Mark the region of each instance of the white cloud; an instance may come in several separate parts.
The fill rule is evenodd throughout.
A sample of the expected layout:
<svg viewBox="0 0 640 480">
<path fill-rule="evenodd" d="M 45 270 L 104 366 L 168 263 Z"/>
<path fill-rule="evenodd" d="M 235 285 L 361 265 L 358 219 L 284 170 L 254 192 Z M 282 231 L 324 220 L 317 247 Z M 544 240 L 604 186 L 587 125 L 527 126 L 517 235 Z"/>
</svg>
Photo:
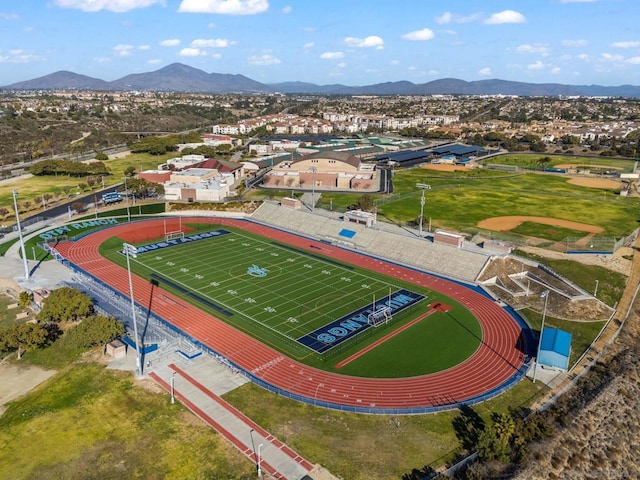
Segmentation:
<svg viewBox="0 0 640 480">
<path fill-rule="evenodd" d="M 251 15 L 265 12 L 269 6 L 268 0 L 182 0 L 178 10 L 179 12 L 194 13 L 205 13 L 227 15 Z"/>
<path fill-rule="evenodd" d="M 163 61 L 160 59 L 151 59 L 147 61 L 148 64 L 152 64 L 152 65 L 161 63 Z"/>
<path fill-rule="evenodd" d="M 14 49 L 9 51 L 8 50 L 8 55 L 0 55 L 0 63 L 28 63 L 41 60 L 41 57 L 31 54 L 26 53 L 20 49 Z"/>
<path fill-rule="evenodd" d="M 492 75 L 492 71 L 490 67 L 484 67 L 478 71 L 478 74 L 482 76 L 490 76 Z"/>
<path fill-rule="evenodd" d="M 344 68 L 348 65 L 344 62 L 339 62 L 337 65 L 336 63 L 336 67 L 340 68 Z"/>
<path fill-rule="evenodd" d="M 432 39 L 435 37 L 435 33 L 431 29 L 427 28 L 423 28 L 423 29 L 410 32 L 405 34 L 401 37 L 406 40 L 417 41 L 423 41 Z"/>
<path fill-rule="evenodd" d="M 621 41 L 617 42 L 612 42 L 611 47 L 624 49 L 629 48 L 639 48 L 640 46 L 640 41 Z"/>
<path fill-rule="evenodd" d="M 107 10 L 119 13 L 126 12 L 135 9 L 148 7 L 154 4 L 165 5 L 165 0 L 54 0 L 54 5 L 63 8 L 78 9 L 87 12 L 96 12 L 102 10 Z"/>
<path fill-rule="evenodd" d="M 390 63 L 390 65 L 399 65 L 400 63 L 400 61 L 398 60 L 392 60 Z"/>
<path fill-rule="evenodd" d="M 504 10 L 504 11 L 492 14 L 485 22 L 485 24 L 495 25 L 496 24 L 526 23 L 526 18 L 520 13 L 513 10 Z"/>
<path fill-rule="evenodd" d="M 314 47 L 315 45 L 315 43 L 313 42 L 308 42 L 303 45 L 304 50 L 305 49 L 309 49 Z"/>
<path fill-rule="evenodd" d="M 276 65 L 281 63 L 280 59 L 272 55 L 268 54 L 261 55 L 255 55 L 248 58 L 248 62 L 253 65 L 267 66 L 270 65 Z"/>
<path fill-rule="evenodd" d="M 426 74 L 430 76 L 434 76 L 439 75 L 440 72 L 437 70 L 432 70 L 434 69 L 427 71 Z"/>
<path fill-rule="evenodd" d="M 582 54 L 577 55 L 577 58 L 583 61 L 588 61 L 590 60 L 590 56 L 587 54 L 584 53 Z"/>
<path fill-rule="evenodd" d="M 9 20 L 15 20 L 19 18 L 20 18 L 18 14 L 12 13 L 8 13 L 0 12 L 0 19 Z"/>
<path fill-rule="evenodd" d="M 206 51 L 204 51 L 198 48 L 192 48 L 188 47 L 190 48 L 184 48 L 180 50 L 179 55 L 182 56 L 189 57 L 202 56 L 206 55 Z"/>
<path fill-rule="evenodd" d="M 139 48 L 137 49 L 141 50 L 146 51 L 144 50 L 149 50 L 151 48 L 150 45 L 141 45 L 137 47 Z"/>
<path fill-rule="evenodd" d="M 561 3 L 593 3 L 598 1 L 600 0 L 561 0 Z"/>
<path fill-rule="evenodd" d="M 588 40 L 579 39 L 577 40 L 562 40 L 561 44 L 566 47 L 584 47 L 588 45 Z"/>
<path fill-rule="evenodd" d="M 128 45 L 120 44 L 121 45 L 117 45 L 113 48 L 115 56 L 131 56 L 132 52 L 134 48 L 132 45 Z"/>
<path fill-rule="evenodd" d="M 355 37 L 345 37 L 344 41 L 347 45 L 351 47 L 364 48 L 371 48 L 382 49 L 384 46 L 384 42 L 382 38 L 378 36 L 369 36 L 363 39 Z"/>
<path fill-rule="evenodd" d="M 94 59 L 93 60 L 98 63 L 110 63 L 112 60 L 112 58 L 106 57 L 94 57 Z"/>
<path fill-rule="evenodd" d="M 161 41 L 160 44 L 162 46 L 170 47 L 171 46 L 176 46 L 180 45 L 181 41 L 180 39 L 167 39 Z"/>
<path fill-rule="evenodd" d="M 636 65 L 640 64 L 640 56 L 634 56 L 636 57 L 631 57 L 625 60 L 626 63 Z"/>
<path fill-rule="evenodd" d="M 561 72 L 561 68 L 556 66 L 550 68 L 550 73 L 555 74 L 557 74 Z"/>
<path fill-rule="evenodd" d="M 344 53 L 342 52 L 325 52 L 320 55 L 321 60 L 322 59 L 340 59 L 344 57 Z"/>
<path fill-rule="evenodd" d="M 217 28 L 217 25 L 213 22 L 211 22 L 207 24 L 207 29 L 213 29 Z"/>
<path fill-rule="evenodd" d="M 527 69 L 532 70 L 539 70 L 544 69 L 547 65 L 542 62 L 542 61 L 539 60 L 534 63 L 527 65 Z"/>
<path fill-rule="evenodd" d="M 539 54 L 545 56 L 549 55 L 549 46 L 546 44 L 523 44 L 518 46 L 515 50 L 517 53 L 528 54 Z"/>
<path fill-rule="evenodd" d="M 609 62 L 620 62 L 624 61 L 624 57 L 622 55 L 616 54 L 602 53 L 600 57 L 603 60 Z"/>
<path fill-rule="evenodd" d="M 236 43 L 227 39 L 196 39 L 191 42 L 191 47 L 198 48 L 225 48 Z"/>
<path fill-rule="evenodd" d="M 286 6 L 282 8 L 282 13 L 284 14 L 288 14 L 292 12 L 292 7 L 290 6 Z"/>
<path fill-rule="evenodd" d="M 464 16 L 452 13 L 448 11 L 442 14 L 442 15 L 435 18 L 436 23 L 440 24 L 459 23 L 457 24 L 466 23 L 470 23 L 476 21 L 480 18 L 480 13 L 475 13 L 470 15 Z"/>
</svg>

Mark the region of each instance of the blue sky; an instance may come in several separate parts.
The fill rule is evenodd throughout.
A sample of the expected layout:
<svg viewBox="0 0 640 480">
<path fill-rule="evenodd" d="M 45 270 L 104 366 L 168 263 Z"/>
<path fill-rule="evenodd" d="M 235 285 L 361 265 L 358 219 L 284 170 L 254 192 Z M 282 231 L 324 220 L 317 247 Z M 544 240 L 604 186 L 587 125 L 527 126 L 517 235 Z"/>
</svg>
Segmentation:
<svg viewBox="0 0 640 480">
<path fill-rule="evenodd" d="M 365 85 L 391 81 L 408 80 L 418 84 L 449 76 L 469 81 L 493 78 L 539 83 L 592 84 L 611 85 L 640 84 L 640 0 L 453 0 L 446 2 L 427 0 L 5 0 L 0 3 L 0 86 L 38 77 L 63 69 L 111 81 L 128 74 L 155 70 L 177 61 L 208 72 L 242 74 L 261 82 L 303 81 L 321 84 Z"/>
</svg>

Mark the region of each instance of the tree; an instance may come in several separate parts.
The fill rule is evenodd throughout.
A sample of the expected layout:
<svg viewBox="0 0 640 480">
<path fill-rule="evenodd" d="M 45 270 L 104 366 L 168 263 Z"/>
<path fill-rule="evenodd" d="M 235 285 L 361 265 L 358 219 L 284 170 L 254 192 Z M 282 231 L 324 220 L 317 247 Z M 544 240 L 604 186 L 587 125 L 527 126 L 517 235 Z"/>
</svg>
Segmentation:
<svg viewBox="0 0 640 480">
<path fill-rule="evenodd" d="M 497 460 L 501 462 L 506 462 L 509 460 L 510 450 L 509 444 L 499 437 L 494 426 L 489 426 L 479 433 L 477 446 L 479 460 L 486 462 L 492 460 Z"/>
<path fill-rule="evenodd" d="M 105 344 L 115 339 L 123 336 L 126 332 L 124 324 L 115 318 L 102 315 L 89 316 L 69 331 L 67 341 L 72 346 L 78 348 L 90 348 L 94 346 Z"/>
<path fill-rule="evenodd" d="M 75 321 L 87 317 L 93 313 L 93 305 L 90 297 L 78 290 L 68 287 L 62 287 L 55 290 L 46 298 L 42 309 L 37 315 L 38 320 L 44 322 L 59 323 L 65 321 Z"/>
<path fill-rule="evenodd" d="M 105 161 L 109 159 L 108 155 L 102 152 L 97 152 L 95 156 L 95 159 L 101 161 Z"/>
<path fill-rule="evenodd" d="M 362 194 L 356 201 L 356 207 L 361 210 L 366 211 L 368 211 L 372 209 L 374 204 L 371 195 L 367 194 Z"/>
<path fill-rule="evenodd" d="M 12 351 L 17 350 L 17 358 L 21 359 L 23 354 L 27 351 L 44 346 L 46 344 L 48 335 L 47 330 L 37 323 L 23 323 L 19 324 L 14 324 L 10 327 L 0 332 L 0 351 Z"/>
<path fill-rule="evenodd" d="M 536 160 L 536 164 L 544 169 L 551 161 L 551 158 L 547 156 L 543 157 L 541 157 Z"/>
<path fill-rule="evenodd" d="M 124 176 L 129 177 L 127 178 L 134 177 L 136 173 L 136 170 L 134 166 L 128 166 L 124 171 Z"/>
<path fill-rule="evenodd" d="M 460 409 L 460 414 L 452 420 L 452 425 L 461 444 L 464 449 L 469 450 L 475 449 L 481 432 L 485 430 L 485 422 L 471 407 L 464 405 Z"/>
<path fill-rule="evenodd" d="M 18 297 L 18 303 L 20 307 L 28 307 L 30 306 L 33 299 L 33 294 L 30 292 L 25 290 L 25 291 L 20 292 L 19 296 Z"/>
<path fill-rule="evenodd" d="M 78 213 L 82 212 L 85 210 L 86 206 L 83 202 L 77 201 L 79 202 L 75 202 L 71 205 L 71 209 Z"/>
<path fill-rule="evenodd" d="M 515 432 L 515 422 L 512 416 L 508 413 L 494 413 L 492 417 L 494 424 L 494 428 L 497 436 L 501 441 L 506 442 L 510 441 Z"/>
</svg>

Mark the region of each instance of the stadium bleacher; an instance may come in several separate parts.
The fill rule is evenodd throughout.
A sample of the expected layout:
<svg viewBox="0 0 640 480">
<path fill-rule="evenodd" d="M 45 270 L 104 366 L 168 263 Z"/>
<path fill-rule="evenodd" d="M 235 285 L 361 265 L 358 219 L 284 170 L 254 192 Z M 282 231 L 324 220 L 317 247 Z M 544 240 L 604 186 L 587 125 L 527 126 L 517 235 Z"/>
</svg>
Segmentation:
<svg viewBox="0 0 640 480">
<path fill-rule="evenodd" d="M 416 236 L 399 227 L 389 224 L 377 224 L 372 228 L 349 222 L 349 229 L 357 232 L 349 241 L 356 250 L 435 273 L 473 283 L 489 258 L 486 254 L 434 243 Z M 326 212 L 326 215 L 282 207 L 274 202 L 265 202 L 250 216 L 253 220 L 307 236 L 322 241 L 340 238 L 339 232 L 346 226 L 337 212 Z M 282 213 L 282 208 L 287 208 L 286 215 Z"/>
</svg>

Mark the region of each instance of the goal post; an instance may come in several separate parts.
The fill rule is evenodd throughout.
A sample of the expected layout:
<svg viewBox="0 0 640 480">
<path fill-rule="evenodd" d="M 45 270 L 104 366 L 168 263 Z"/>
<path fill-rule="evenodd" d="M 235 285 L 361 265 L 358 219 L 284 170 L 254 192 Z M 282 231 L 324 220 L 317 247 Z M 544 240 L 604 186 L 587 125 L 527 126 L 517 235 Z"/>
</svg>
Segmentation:
<svg viewBox="0 0 640 480">
<path fill-rule="evenodd" d="M 393 320 L 391 307 L 385 306 L 374 311 L 368 315 L 368 324 L 375 327 L 382 325 L 386 325 L 389 321 Z"/>
<path fill-rule="evenodd" d="M 176 239 L 184 239 L 184 232 L 182 231 L 173 231 L 171 232 L 166 232 L 165 237 L 165 241 L 168 241 Z"/>
</svg>

